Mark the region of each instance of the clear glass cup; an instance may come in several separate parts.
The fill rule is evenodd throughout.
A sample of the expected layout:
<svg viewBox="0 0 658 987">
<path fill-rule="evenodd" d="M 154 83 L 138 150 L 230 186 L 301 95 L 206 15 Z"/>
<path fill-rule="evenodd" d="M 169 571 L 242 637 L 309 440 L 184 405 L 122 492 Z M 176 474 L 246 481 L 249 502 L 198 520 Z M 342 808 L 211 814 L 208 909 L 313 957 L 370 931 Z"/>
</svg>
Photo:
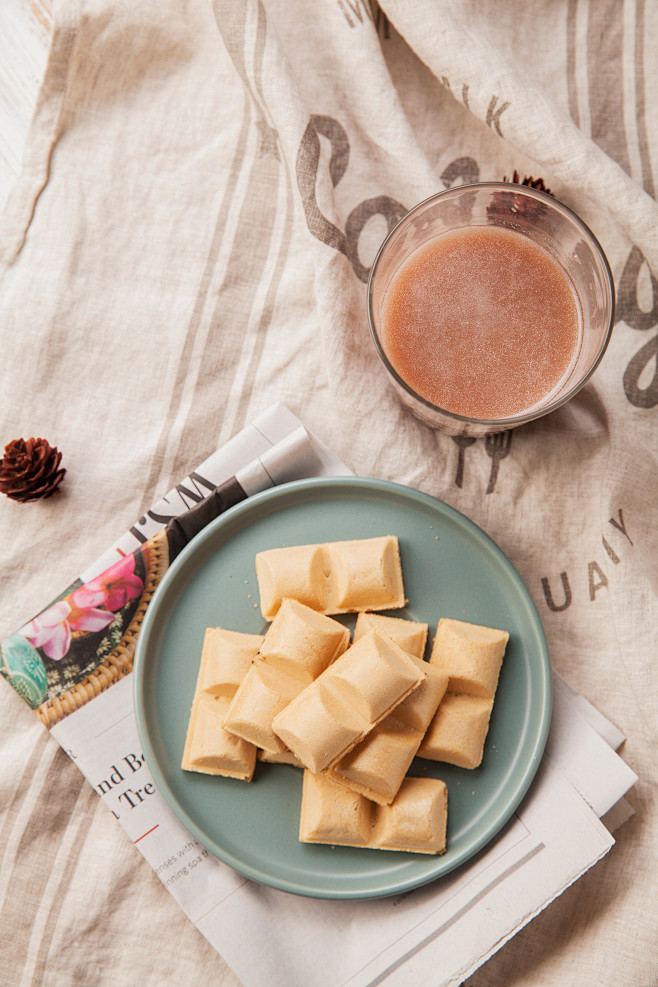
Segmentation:
<svg viewBox="0 0 658 987">
<path fill-rule="evenodd" d="M 389 379 L 401 400 L 416 416 L 432 427 L 445 430 L 452 434 L 483 435 L 510 429 L 550 413 L 570 400 L 591 377 L 604 355 L 613 328 L 615 299 L 613 279 L 607 259 L 596 237 L 577 215 L 549 194 L 529 187 L 506 183 L 490 182 L 455 187 L 439 193 L 420 203 L 402 218 L 382 243 L 371 269 L 367 293 L 368 317 L 375 345 Z M 444 233 L 475 227 L 503 228 L 523 235 L 548 252 L 568 276 L 579 302 L 581 324 L 579 348 L 562 380 L 533 405 L 506 417 L 472 418 L 438 406 L 415 389 L 395 367 L 388 343 L 384 303 L 392 281 L 413 253 Z"/>
</svg>

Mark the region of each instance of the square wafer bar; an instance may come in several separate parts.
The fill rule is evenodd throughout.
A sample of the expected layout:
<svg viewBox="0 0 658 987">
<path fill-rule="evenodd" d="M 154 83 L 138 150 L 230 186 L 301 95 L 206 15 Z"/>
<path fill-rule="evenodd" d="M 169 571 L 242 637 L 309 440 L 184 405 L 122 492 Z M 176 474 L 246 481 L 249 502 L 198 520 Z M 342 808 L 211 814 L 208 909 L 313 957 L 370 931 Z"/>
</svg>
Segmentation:
<svg viewBox="0 0 658 987">
<path fill-rule="evenodd" d="M 381 806 L 344 787 L 325 775 L 317 775 L 304 771 L 299 836 L 301 842 L 434 854 L 442 854 L 446 848 L 447 808 L 447 789 L 445 783 L 437 779 L 406 777 L 397 796 L 389 806 Z"/>
<path fill-rule="evenodd" d="M 208 628 L 205 633 L 201 659 L 188 727 L 181 766 L 186 771 L 225 776 L 250 781 L 253 775 L 256 759 L 256 747 L 228 733 L 223 726 L 223 721 L 233 696 L 264 639 L 263 635 L 254 635 L 217 628 Z"/>
<path fill-rule="evenodd" d="M 262 615 L 267 620 L 273 620 L 284 598 L 295 599 L 324 614 L 337 614 L 370 610 L 398 609 L 406 605 L 398 539 L 390 535 L 371 538 L 275 548 L 257 553 L 255 561 Z"/>
<path fill-rule="evenodd" d="M 435 761 L 439 761 L 470 769 L 478 767 L 481 763 L 493 705 L 493 699 L 457 693 L 446 693 L 435 714 L 418 750 L 419 756 Z"/>
<path fill-rule="evenodd" d="M 364 611 L 358 613 L 353 634 L 354 643 L 367 632 L 374 629 L 380 630 L 387 634 L 405 652 L 422 659 L 424 655 L 428 636 L 428 624 L 401 617 L 396 617 Z"/>
<path fill-rule="evenodd" d="M 509 638 L 507 631 L 447 618 L 441 618 L 438 623 L 429 661 L 449 675 L 449 691 L 493 699 L 496 689 L 503 658 Z"/>
<path fill-rule="evenodd" d="M 509 636 L 507 631 L 452 619 L 440 619 L 438 624 L 429 663 L 449 675 L 448 689 L 433 718 L 418 751 L 419 756 L 469 769 L 475 769 L 481 764 L 500 671 Z"/>
</svg>

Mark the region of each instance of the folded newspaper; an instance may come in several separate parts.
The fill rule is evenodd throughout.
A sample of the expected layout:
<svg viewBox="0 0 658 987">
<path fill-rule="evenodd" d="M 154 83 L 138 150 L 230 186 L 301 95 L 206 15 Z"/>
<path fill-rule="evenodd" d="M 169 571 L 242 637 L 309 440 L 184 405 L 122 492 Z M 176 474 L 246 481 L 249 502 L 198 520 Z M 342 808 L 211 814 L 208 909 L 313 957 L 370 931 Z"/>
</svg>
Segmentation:
<svg viewBox="0 0 658 987">
<path fill-rule="evenodd" d="M 302 898 L 251 882 L 211 855 L 177 820 L 157 791 L 141 750 L 133 708 L 132 666 L 136 642 L 145 611 L 165 571 L 182 549 L 208 522 L 252 494 L 283 482 L 319 475 L 346 475 L 351 472 L 283 405 L 277 404 L 260 416 L 174 488 L 41 613 L 0 645 L 0 673 L 22 695 L 105 803 L 180 906 L 247 987 L 258 987 L 273 968 L 289 987 L 314 983 L 315 987 L 365 987 L 372 984 L 405 985 L 413 975 L 447 985 L 460 983 L 613 846 L 612 832 L 632 813 L 623 796 L 638 779 L 615 752 L 624 739 L 617 729 L 555 675 L 553 717 L 546 752 L 531 791 L 499 837 L 471 861 L 446 877 L 403 895 L 367 901 L 334 901 Z"/>
</svg>

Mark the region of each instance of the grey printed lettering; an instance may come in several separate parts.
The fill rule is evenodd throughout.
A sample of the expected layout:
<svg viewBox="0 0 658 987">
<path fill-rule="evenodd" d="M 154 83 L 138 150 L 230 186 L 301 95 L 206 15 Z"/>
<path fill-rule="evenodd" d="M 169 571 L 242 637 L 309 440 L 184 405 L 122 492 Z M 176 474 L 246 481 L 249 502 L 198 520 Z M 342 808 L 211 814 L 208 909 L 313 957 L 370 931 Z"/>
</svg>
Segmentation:
<svg viewBox="0 0 658 987">
<path fill-rule="evenodd" d="M 384 216 L 389 232 L 407 210 L 403 205 L 388 196 L 379 196 L 364 200 L 352 210 L 347 219 L 345 233 L 330 222 L 321 212 L 317 203 L 316 186 L 321 150 L 319 135 L 326 137 L 330 143 L 329 176 L 334 187 L 340 182 L 348 166 L 350 150 L 347 135 L 343 127 L 332 117 L 313 115 L 304 133 L 297 156 L 296 173 L 308 227 L 311 233 L 323 242 L 344 254 L 349 260 L 357 277 L 364 282 L 368 280 L 369 270 L 361 261 L 358 250 L 361 232 L 370 218 L 378 214 Z"/>
<path fill-rule="evenodd" d="M 589 592 L 590 600 L 594 600 L 599 589 L 608 587 L 608 580 L 597 562 L 593 561 L 588 564 L 589 588 Z"/>
<path fill-rule="evenodd" d="M 500 125 L 500 118 L 503 112 L 511 105 L 510 101 L 506 101 L 497 107 L 499 97 L 494 94 L 491 98 L 487 112 L 486 119 L 487 126 L 493 127 L 502 138 L 503 134 Z"/>
<path fill-rule="evenodd" d="M 352 15 L 361 23 L 363 23 L 363 10 L 371 21 L 372 19 L 372 13 L 364 0 L 337 0 L 338 4 L 346 19 L 350 27 L 355 27 L 356 23 L 350 15 Z"/>
<path fill-rule="evenodd" d="M 331 156 L 329 166 L 329 172 L 334 188 L 338 183 L 346 169 L 349 158 L 349 144 L 344 129 L 332 118 L 314 115 L 310 119 L 301 141 L 296 160 L 296 175 L 309 231 L 319 240 L 347 255 L 347 246 L 344 234 L 323 215 L 318 207 L 316 195 L 316 186 L 321 150 L 319 135 L 321 133 L 329 139 L 331 146 Z"/>
<path fill-rule="evenodd" d="M 633 545 L 633 542 L 627 532 L 623 516 L 623 510 L 620 508 L 618 511 L 618 520 L 611 518 L 609 519 L 609 523 L 626 537 L 630 544 Z"/>
<path fill-rule="evenodd" d="M 380 214 L 386 219 L 388 231 L 392 229 L 407 211 L 400 203 L 387 196 L 379 196 L 360 203 L 349 215 L 346 224 L 346 231 L 347 255 L 358 278 L 365 283 L 368 279 L 370 269 L 362 264 L 358 254 L 359 237 L 368 220 L 374 216 Z"/>
<path fill-rule="evenodd" d="M 617 321 L 623 321 L 633 329 L 644 331 L 651 329 L 658 323 L 658 281 L 649 267 L 642 252 L 635 246 L 633 246 L 625 264 L 619 283 L 617 294 L 616 315 Z M 651 290 L 651 308 L 641 308 L 638 297 L 638 288 L 643 267 L 648 274 Z"/>
<path fill-rule="evenodd" d="M 623 321 L 631 328 L 641 331 L 646 331 L 655 327 L 658 323 L 658 281 L 649 267 L 643 254 L 637 247 L 633 246 L 627 260 L 619 282 L 616 311 L 617 321 Z M 623 375 L 623 388 L 629 403 L 638 408 L 647 409 L 655 407 L 658 403 L 658 334 L 645 343 L 630 360 Z M 651 295 L 651 307 L 640 307 L 639 287 L 642 272 L 648 273 Z M 647 369 L 653 359 L 654 363 L 653 376 L 647 381 Z"/>
<path fill-rule="evenodd" d="M 460 184 L 470 184 L 478 182 L 480 173 L 478 164 L 472 157 L 461 157 L 454 160 L 448 165 L 440 176 L 446 188 L 451 187 L 456 181 Z"/>
<path fill-rule="evenodd" d="M 643 409 L 649 409 L 655 407 L 658 403 L 658 333 L 642 346 L 629 362 L 623 376 L 623 384 L 624 392 L 629 402 L 635 407 Z M 641 386 L 641 380 L 652 360 L 654 364 L 653 375 L 645 386 Z"/>
<path fill-rule="evenodd" d="M 615 565 L 620 563 L 620 559 L 608 542 L 605 537 L 602 537 L 602 543 L 605 550 L 608 556 Z"/>
<path fill-rule="evenodd" d="M 549 609 L 554 612 L 560 612 L 565 610 L 571 605 L 572 599 L 572 594 L 567 572 L 561 572 L 560 575 L 564 597 L 563 602 L 559 605 L 555 603 L 548 578 L 544 577 L 541 580 L 543 590 L 546 603 Z"/>
</svg>

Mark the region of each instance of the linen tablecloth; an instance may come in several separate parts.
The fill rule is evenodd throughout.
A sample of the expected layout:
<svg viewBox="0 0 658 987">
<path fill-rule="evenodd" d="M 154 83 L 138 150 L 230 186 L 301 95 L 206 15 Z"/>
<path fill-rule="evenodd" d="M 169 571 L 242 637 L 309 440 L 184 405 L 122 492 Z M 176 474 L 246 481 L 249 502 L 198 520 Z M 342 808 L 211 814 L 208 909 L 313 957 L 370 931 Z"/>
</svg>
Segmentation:
<svg viewBox="0 0 658 987">
<path fill-rule="evenodd" d="M 472 976 L 468 985 L 653 985 L 658 979 L 655 798 L 658 514 L 655 492 L 658 457 L 658 290 L 656 61 L 658 10 L 643 0 L 613 4 L 572 0 L 532 3 L 327 0 L 322 2 L 78 2 L 53 4 L 49 53 L 20 169 L 0 220 L 0 446 L 18 437 L 43 436 L 60 449 L 67 472 L 59 495 L 27 505 L 0 498 L 0 640 L 25 623 L 194 466 L 274 401 L 283 400 L 354 472 L 410 484 L 458 508 L 491 535 L 519 569 L 543 618 L 555 669 L 627 735 L 623 756 L 640 778 L 629 797 L 636 814 L 617 831 L 615 848 Z M 417 201 L 452 184 L 510 178 L 515 171 L 543 182 L 590 225 L 609 257 L 619 297 L 612 341 L 596 376 L 573 402 L 547 418 L 512 432 L 504 447 L 485 438 L 469 444 L 428 429 L 402 409 L 380 372 L 365 317 L 365 282 L 375 251 L 389 227 Z M 178 908 L 69 759 L 13 690 L 1 682 L 0 773 L 0 984 L 155 984 L 179 980 L 237 984 L 235 976 Z"/>
</svg>

